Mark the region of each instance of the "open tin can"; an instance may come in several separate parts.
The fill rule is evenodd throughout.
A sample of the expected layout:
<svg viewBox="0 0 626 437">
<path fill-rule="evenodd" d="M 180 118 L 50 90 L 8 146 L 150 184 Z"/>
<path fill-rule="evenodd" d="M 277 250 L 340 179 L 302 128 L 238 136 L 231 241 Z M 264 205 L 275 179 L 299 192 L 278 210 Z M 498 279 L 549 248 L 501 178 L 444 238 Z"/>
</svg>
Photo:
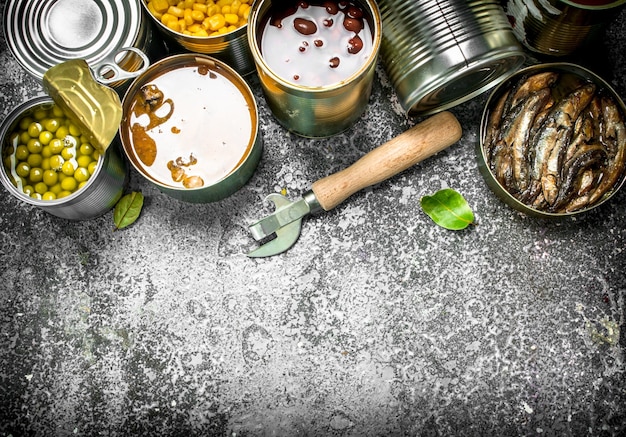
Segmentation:
<svg viewBox="0 0 626 437">
<path fill-rule="evenodd" d="M 212 202 L 226 198 L 241 188 L 253 174 L 262 154 L 262 140 L 259 128 L 257 107 L 251 90 L 243 78 L 233 69 L 224 63 L 207 55 L 197 54 L 180 54 L 165 58 L 154 64 L 131 84 L 123 99 L 123 117 L 119 132 L 126 156 L 137 171 L 167 195 L 180 200 L 197 203 Z"/>
<path fill-rule="evenodd" d="M 154 38 L 150 22 L 145 19 L 139 0 L 126 0 L 122 2 L 111 0 L 53 0 L 49 1 L 29 0 L 8 0 L 4 8 L 3 17 L 6 41 L 13 55 L 23 68 L 34 77 L 41 81 L 46 71 L 53 66 L 68 60 L 77 59 L 84 59 L 92 69 L 94 76 L 102 83 L 106 83 L 119 90 L 123 87 L 127 79 L 138 74 L 149 65 L 150 59 L 154 60 L 162 54 L 164 47 L 161 40 Z"/>
<path fill-rule="evenodd" d="M 626 178 L 626 106 L 614 89 L 598 75 L 583 67 L 572 63 L 556 62 L 530 66 L 518 71 L 497 86 L 488 98 L 481 120 L 480 136 L 476 151 L 480 171 L 491 190 L 507 205 L 530 216 L 544 218 L 559 218 L 582 214 L 605 203 L 624 185 Z"/>
<path fill-rule="evenodd" d="M 248 38 L 265 98 L 273 114 L 280 124 L 296 134 L 307 137 L 329 137 L 350 128 L 363 114 L 368 104 L 382 36 L 381 19 L 377 3 L 372 0 L 358 0 L 342 2 L 273 2 L 269 0 L 256 0 L 252 5 L 248 27 Z M 326 81 L 345 65 L 350 65 L 352 55 L 359 60 L 350 72 L 340 78 Z M 353 19 L 352 15 L 362 21 L 363 25 L 355 35 L 345 21 Z M 339 3 L 348 6 L 332 13 L 308 11 L 314 8 L 327 9 Z M 312 71 L 322 79 L 320 83 L 305 83 L 303 77 Z M 276 36 L 270 44 L 269 33 L 277 28 L 286 30 L 288 37 Z M 351 44 L 357 38 L 364 41 L 363 50 L 357 52 Z M 289 11 L 298 10 L 283 17 L 285 7 Z M 270 63 L 269 55 L 276 59 Z M 298 25 L 307 21 L 306 27 Z M 274 23 L 281 19 L 286 23 Z M 331 47 L 336 50 L 332 52 L 328 51 Z M 332 47 L 335 42 L 339 47 Z"/>
<path fill-rule="evenodd" d="M 127 179 L 127 166 L 122 157 L 119 143 L 116 134 L 121 116 L 121 105 L 118 94 L 112 89 L 99 84 L 94 79 L 86 62 L 82 60 L 72 60 L 58 65 L 47 71 L 43 78 L 44 86 L 51 96 L 42 96 L 24 103 L 13 109 L 0 126 L 0 153 L 2 160 L 0 167 L 0 180 L 9 193 L 24 202 L 35 206 L 53 215 L 70 220 L 90 219 L 101 215 L 113 208 L 121 196 Z M 52 150 L 58 146 L 58 153 Z"/>
<path fill-rule="evenodd" d="M 205 36 L 201 36 L 185 33 L 181 30 L 175 30 L 165 24 L 157 15 L 163 15 L 151 9 L 150 0 L 141 0 L 142 6 L 156 27 L 166 39 L 187 52 L 207 54 L 227 64 L 240 74 L 244 76 L 254 72 L 255 67 L 248 43 L 247 30 L 247 24 L 239 25 L 235 28 L 223 33 L 213 35 L 210 28 Z M 199 5 L 204 7 L 204 1 Z M 181 50 L 174 50 L 175 53 Z"/>
<path fill-rule="evenodd" d="M 400 103 L 409 115 L 426 115 L 449 108 L 466 101 L 491 88 L 521 66 L 525 60 L 525 54 L 515 36 L 504 12 L 497 0 L 378 0 L 384 25 L 381 52 L 383 64 L 398 95 Z"/>
</svg>

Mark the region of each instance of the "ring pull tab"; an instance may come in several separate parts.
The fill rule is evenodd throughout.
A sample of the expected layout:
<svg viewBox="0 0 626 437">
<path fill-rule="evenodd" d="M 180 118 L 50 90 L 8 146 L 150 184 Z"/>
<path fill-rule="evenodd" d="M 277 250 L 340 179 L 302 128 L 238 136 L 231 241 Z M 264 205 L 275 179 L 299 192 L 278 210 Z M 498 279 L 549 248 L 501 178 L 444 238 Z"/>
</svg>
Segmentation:
<svg viewBox="0 0 626 437">
<path fill-rule="evenodd" d="M 150 60 L 144 52 L 134 47 L 125 47 L 110 55 L 104 58 L 102 62 L 92 67 L 92 70 L 97 81 L 104 85 L 108 85 L 117 82 L 135 78 L 147 70 L 150 64 Z M 125 60 L 127 56 L 131 56 L 131 65 L 139 64 L 139 68 L 132 71 L 124 69 L 120 65 L 121 61 Z"/>
</svg>

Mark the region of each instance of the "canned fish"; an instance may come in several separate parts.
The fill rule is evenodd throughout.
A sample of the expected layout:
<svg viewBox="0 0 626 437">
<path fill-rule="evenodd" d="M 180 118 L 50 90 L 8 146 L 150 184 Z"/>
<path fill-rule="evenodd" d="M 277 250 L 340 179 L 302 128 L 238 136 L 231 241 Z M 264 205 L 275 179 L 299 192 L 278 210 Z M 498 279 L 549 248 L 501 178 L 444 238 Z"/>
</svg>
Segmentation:
<svg viewBox="0 0 626 437">
<path fill-rule="evenodd" d="M 327 137 L 348 129 L 364 112 L 368 103 L 381 41 L 381 19 L 377 4 L 374 0 L 289 2 L 278 3 L 267 0 L 258 0 L 253 3 L 249 18 L 248 38 L 266 100 L 274 116 L 284 127 L 297 134 L 309 137 Z"/>
<path fill-rule="evenodd" d="M 449 108 L 468 100 L 494 86 L 524 63 L 525 57 L 523 50 L 516 38 L 502 8 L 496 0 L 426 0 L 422 1 L 404 0 L 379 0 L 383 24 L 383 36 L 381 48 L 382 61 L 398 95 L 401 104 L 409 115 L 425 115 Z"/>
<path fill-rule="evenodd" d="M 50 1 L 28 0 L 9 0 L 5 7 L 3 16 L 6 40 L 11 52 L 24 69 L 37 79 L 42 80 L 44 73 L 51 67 L 66 60 L 83 59 L 89 64 L 97 78 L 109 79 L 114 78 L 115 70 L 106 66 L 114 62 L 124 71 L 135 72 L 147 67 L 150 59 L 155 59 L 160 56 L 163 49 L 162 41 L 154 38 L 149 22 L 143 18 L 143 11 L 138 0 L 132 0 L 121 2 L 113 0 L 54 0 Z M 124 80 L 119 80 L 110 84 L 117 89 L 123 86 Z M 138 50 L 126 50 L 131 47 Z"/>
<path fill-rule="evenodd" d="M 605 24 L 612 19 L 626 2 L 625 0 L 509 0 L 505 2 L 505 10 L 511 21 L 515 35 L 526 47 L 535 53 L 557 57 L 569 55 L 597 40 Z"/>
</svg>

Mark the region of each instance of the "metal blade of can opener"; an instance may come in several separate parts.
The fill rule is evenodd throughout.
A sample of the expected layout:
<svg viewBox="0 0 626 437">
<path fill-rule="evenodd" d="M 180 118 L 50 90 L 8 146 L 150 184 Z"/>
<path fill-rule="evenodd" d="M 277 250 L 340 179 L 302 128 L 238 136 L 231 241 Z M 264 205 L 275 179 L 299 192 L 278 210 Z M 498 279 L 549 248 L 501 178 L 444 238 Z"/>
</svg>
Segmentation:
<svg viewBox="0 0 626 437">
<path fill-rule="evenodd" d="M 323 210 L 328 212 L 353 194 L 360 190 L 388 179 L 457 142 L 461 138 L 462 130 L 458 120 L 449 111 L 444 111 L 430 117 L 412 127 L 398 136 L 369 152 L 349 167 L 313 183 L 310 190 L 304 193 L 301 199 L 293 201 L 278 193 L 271 193 L 266 199 L 275 205 L 275 212 L 248 226 L 253 237 L 256 241 L 270 240 L 248 253 L 248 257 L 264 257 L 276 255 L 287 250 L 294 245 L 300 234 L 302 220 L 306 215 Z"/>
</svg>

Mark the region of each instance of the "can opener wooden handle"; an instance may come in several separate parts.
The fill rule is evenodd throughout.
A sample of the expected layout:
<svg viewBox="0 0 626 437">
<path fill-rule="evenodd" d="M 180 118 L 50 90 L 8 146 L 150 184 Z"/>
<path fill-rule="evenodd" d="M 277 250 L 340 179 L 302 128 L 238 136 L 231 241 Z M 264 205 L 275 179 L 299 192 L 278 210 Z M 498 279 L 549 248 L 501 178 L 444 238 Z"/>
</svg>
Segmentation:
<svg viewBox="0 0 626 437">
<path fill-rule="evenodd" d="M 270 239 L 247 255 L 251 257 L 265 257 L 282 253 L 294 245 L 300 234 L 302 217 L 322 210 L 329 211 L 337 206 L 353 194 L 365 188 L 386 180 L 446 148 L 455 143 L 461 138 L 462 130 L 458 121 L 452 113 L 445 111 L 434 115 L 366 154 L 352 165 L 345 169 L 314 182 L 310 190 L 305 193 L 301 199 L 292 201 L 277 193 L 271 194 L 265 199 L 275 204 L 275 212 L 251 225 L 249 229 L 256 241 Z"/>
</svg>

